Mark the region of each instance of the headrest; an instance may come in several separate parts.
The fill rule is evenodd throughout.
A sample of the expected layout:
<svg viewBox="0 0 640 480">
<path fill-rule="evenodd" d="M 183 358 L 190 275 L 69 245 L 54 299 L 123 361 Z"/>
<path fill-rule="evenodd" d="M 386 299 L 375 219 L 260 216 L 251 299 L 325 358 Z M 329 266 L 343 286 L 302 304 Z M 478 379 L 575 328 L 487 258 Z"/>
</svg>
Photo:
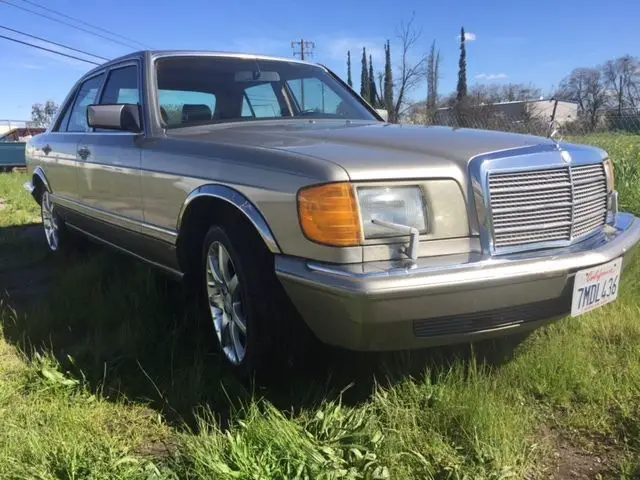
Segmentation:
<svg viewBox="0 0 640 480">
<path fill-rule="evenodd" d="M 182 108 L 182 123 L 191 122 L 196 122 L 207 121 L 212 119 L 212 112 L 209 106 L 202 104 L 184 104 Z"/>
</svg>

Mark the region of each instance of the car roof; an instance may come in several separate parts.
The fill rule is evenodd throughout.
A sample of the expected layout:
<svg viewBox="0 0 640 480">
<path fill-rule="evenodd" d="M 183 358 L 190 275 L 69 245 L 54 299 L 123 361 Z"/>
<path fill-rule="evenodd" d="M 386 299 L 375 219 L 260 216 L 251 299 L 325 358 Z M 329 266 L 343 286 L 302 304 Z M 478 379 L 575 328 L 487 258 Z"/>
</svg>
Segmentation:
<svg viewBox="0 0 640 480">
<path fill-rule="evenodd" d="M 201 56 L 235 58 L 252 59 L 256 59 L 297 63 L 310 65 L 323 68 L 321 65 L 294 58 L 281 57 L 258 54 L 235 52 L 196 50 L 140 50 L 129 54 L 112 59 L 94 68 L 85 74 L 83 78 L 91 76 L 96 72 L 115 64 L 121 63 L 130 60 L 142 60 L 147 56 L 153 59 L 159 58 L 189 56 Z"/>
</svg>

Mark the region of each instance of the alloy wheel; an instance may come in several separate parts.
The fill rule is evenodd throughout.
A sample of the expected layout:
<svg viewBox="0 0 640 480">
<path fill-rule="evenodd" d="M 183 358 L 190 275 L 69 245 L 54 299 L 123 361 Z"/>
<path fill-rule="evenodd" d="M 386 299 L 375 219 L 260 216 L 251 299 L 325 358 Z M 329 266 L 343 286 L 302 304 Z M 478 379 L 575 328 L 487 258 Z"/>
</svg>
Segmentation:
<svg viewBox="0 0 640 480">
<path fill-rule="evenodd" d="M 242 289 L 237 272 L 228 251 L 222 243 L 214 241 L 209 247 L 206 257 L 206 287 L 208 303 L 215 330 L 222 350 L 225 356 L 233 365 L 240 365 L 246 356 L 247 336 L 247 323 L 243 305 L 241 293 Z"/>
<path fill-rule="evenodd" d="M 54 208 L 50 193 L 46 191 L 42 194 L 41 205 L 41 212 L 44 231 L 48 245 L 51 251 L 57 251 L 59 246 L 59 226 L 57 217 L 54 211 Z"/>
</svg>

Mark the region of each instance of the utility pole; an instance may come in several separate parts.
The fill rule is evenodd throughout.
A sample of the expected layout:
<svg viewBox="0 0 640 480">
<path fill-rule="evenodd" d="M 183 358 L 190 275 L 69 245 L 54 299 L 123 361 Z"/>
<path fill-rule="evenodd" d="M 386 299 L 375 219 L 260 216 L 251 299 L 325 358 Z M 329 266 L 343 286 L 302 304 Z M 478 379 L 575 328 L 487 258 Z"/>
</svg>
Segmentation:
<svg viewBox="0 0 640 480">
<path fill-rule="evenodd" d="M 311 56 L 313 54 L 312 50 L 315 48 L 315 43 L 312 41 L 306 41 L 302 38 L 298 41 L 292 41 L 291 46 L 294 50 L 294 56 L 300 55 L 301 60 L 305 60 L 307 56 Z M 301 108 L 304 112 L 305 109 L 304 92 L 304 85 L 302 77 L 300 80 L 301 90 Z"/>
<path fill-rule="evenodd" d="M 309 56 L 313 54 L 312 49 L 316 48 L 315 47 L 315 43 L 312 41 L 305 41 L 303 38 L 299 41 L 292 41 L 291 46 L 294 50 L 294 56 L 300 55 L 301 60 L 305 60 L 306 56 Z"/>
</svg>

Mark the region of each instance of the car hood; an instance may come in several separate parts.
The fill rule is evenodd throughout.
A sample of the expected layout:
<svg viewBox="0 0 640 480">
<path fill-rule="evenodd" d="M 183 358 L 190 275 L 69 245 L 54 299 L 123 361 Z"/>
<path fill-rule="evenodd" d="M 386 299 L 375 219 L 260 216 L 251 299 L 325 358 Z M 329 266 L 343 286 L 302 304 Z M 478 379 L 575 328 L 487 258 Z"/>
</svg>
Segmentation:
<svg viewBox="0 0 640 480">
<path fill-rule="evenodd" d="M 186 128 L 168 132 L 169 136 L 199 141 L 247 146 L 285 151 L 302 156 L 312 157 L 336 164 L 343 168 L 352 180 L 366 180 L 444 176 L 459 176 L 447 174 L 447 169 L 454 168 L 464 175 L 470 159 L 481 154 L 542 144 L 553 144 L 551 140 L 535 136 L 471 129 L 430 126 L 397 125 L 378 123 L 321 121 L 254 122 Z"/>
</svg>

